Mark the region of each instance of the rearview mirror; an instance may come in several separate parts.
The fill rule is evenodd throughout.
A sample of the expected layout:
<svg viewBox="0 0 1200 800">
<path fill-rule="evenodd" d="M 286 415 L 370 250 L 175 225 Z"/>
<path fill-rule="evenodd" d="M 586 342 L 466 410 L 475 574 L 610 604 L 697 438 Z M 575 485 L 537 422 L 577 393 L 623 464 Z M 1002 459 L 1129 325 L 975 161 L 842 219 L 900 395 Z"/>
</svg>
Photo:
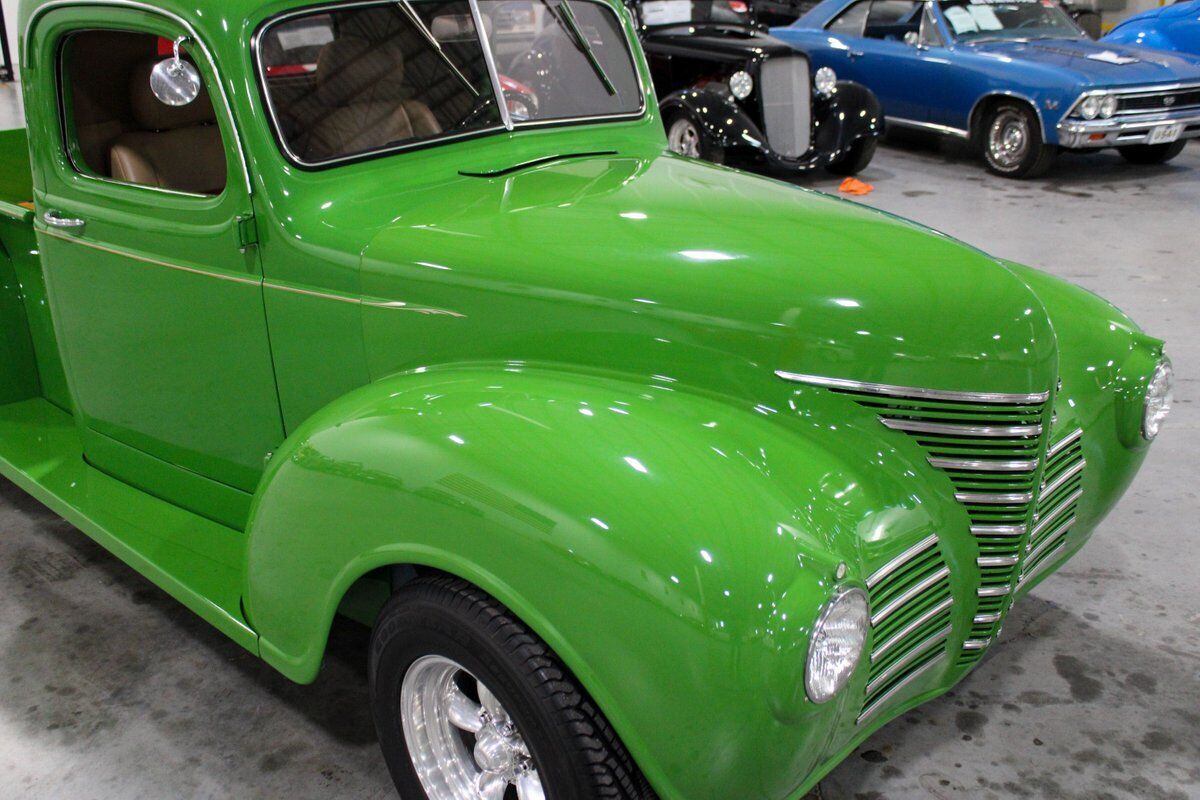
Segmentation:
<svg viewBox="0 0 1200 800">
<path fill-rule="evenodd" d="M 904 34 L 903 40 L 906 45 L 913 47 L 918 47 L 920 44 L 920 35 L 916 32 L 910 31 Z"/>
<path fill-rule="evenodd" d="M 153 67 L 150 77 L 150 84 L 153 95 L 163 104 L 174 107 L 185 106 L 194 101 L 201 92 L 201 78 L 195 66 L 181 58 L 181 46 L 186 37 L 181 37 L 174 42 L 174 53 L 172 57 L 159 62 Z"/>
</svg>

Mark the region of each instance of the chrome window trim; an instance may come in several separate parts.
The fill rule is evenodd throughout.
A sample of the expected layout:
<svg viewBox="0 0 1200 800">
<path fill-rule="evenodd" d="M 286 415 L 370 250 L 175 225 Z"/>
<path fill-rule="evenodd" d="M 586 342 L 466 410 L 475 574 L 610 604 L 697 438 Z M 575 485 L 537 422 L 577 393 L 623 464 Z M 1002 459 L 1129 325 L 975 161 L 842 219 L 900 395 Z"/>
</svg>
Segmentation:
<svg viewBox="0 0 1200 800">
<path fill-rule="evenodd" d="M 892 688 L 878 698 L 862 711 L 857 719 L 856 724 L 860 725 L 873 716 L 881 708 L 897 694 L 934 668 L 942 665 L 948 660 L 948 656 L 945 652 L 934 658 L 907 676 Z"/>
<path fill-rule="evenodd" d="M 1037 468 L 1040 462 L 1036 459 L 1032 460 L 959 459 L 930 456 L 928 460 L 931 465 L 940 469 L 985 472 L 1007 472 L 1018 473 L 1031 472 Z"/>
<path fill-rule="evenodd" d="M 939 540 L 938 534 L 932 534 L 912 546 L 877 570 L 866 580 L 867 589 L 872 589 L 881 581 L 919 555 L 925 552 L 936 545 Z"/>
<path fill-rule="evenodd" d="M 949 423 L 942 423 L 890 418 L 881 418 L 882 424 L 894 430 L 908 432 L 940 434 L 956 436 L 990 438 L 1030 437 L 1039 436 L 1042 432 L 1042 424 L 1009 426 L 983 426 Z"/>
<path fill-rule="evenodd" d="M 874 662 L 881 658 L 896 645 L 939 614 L 944 612 L 953 606 L 953 596 L 946 598 L 938 604 L 922 614 L 875 648 L 871 655 L 871 661 Z"/>
<path fill-rule="evenodd" d="M 999 393 L 944 390 L 866 382 L 776 370 L 774 374 L 785 381 L 860 392 L 913 399 L 927 399 L 962 402 L 1005 404 L 1033 404 L 1042 403 L 1049 399 L 1049 391 L 1034 393 Z"/>
<path fill-rule="evenodd" d="M 510 133 L 529 128 L 575 125 L 603 121 L 631 121 L 645 118 L 647 111 L 647 93 L 639 61 L 630 45 L 629 32 L 619 12 L 602 0 L 588 0 L 612 13 L 623 36 L 632 67 L 635 71 L 640 99 L 638 110 L 618 114 L 598 115 L 519 122 L 512 121 L 502 97 L 490 43 L 485 34 L 480 38 L 494 92 L 500 99 L 501 124 L 471 131 L 374 149 L 315 162 L 307 162 L 297 156 L 283 137 L 276 110 L 267 84 L 261 51 L 262 38 L 273 27 L 296 17 L 309 16 L 336 10 L 375 6 L 395 6 L 394 0 L 342 0 L 282 12 L 267 18 L 258 25 L 251 39 L 250 47 L 260 98 L 270 121 L 271 132 L 282 154 L 296 167 L 307 170 L 321 170 L 342 165 L 504 132 Z M 472 16 L 479 31 L 477 0 L 467 0 L 472 9 Z M 77 0 L 62 0 L 69 3 Z"/>
<path fill-rule="evenodd" d="M 889 617 L 897 610 L 950 575 L 950 570 L 948 566 L 944 566 L 939 570 L 911 587 L 895 598 L 873 614 L 870 621 L 872 627 L 879 625 Z"/>
<path fill-rule="evenodd" d="M 950 624 L 914 645 L 906 654 L 890 665 L 879 675 L 870 681 L 865 689 L 865 693 L 869 695 L 886 683 L 898 673 L 927 653 L 937 645 L 948 639 L 952 632 L 953 626 Z"/>
<path fill-rule="evenodd" d="M 131 0 L 53 0 L 34 9 L 24 33 L 24 49 L 26 53 L 33 52 L 32 35 L 38 21 L 50 10 L 82 5 L 91 6 L 106 6 L 132 9 L 160 16 L 169 20 L 180 26 L 200 49 L 215 77 L 231 133 L 247 195 L 254 195 L 244 147 L 217 61 L 213 57 L 204 41 L 186 19 L 174 13 L 150 4 Z M 208 198 L 215 197 L 211 195 L 194 195 L 166 190 L 160 190 L 168 193 Z M 138 185 L 113 182 L 119 185 Z"/>
</svg>

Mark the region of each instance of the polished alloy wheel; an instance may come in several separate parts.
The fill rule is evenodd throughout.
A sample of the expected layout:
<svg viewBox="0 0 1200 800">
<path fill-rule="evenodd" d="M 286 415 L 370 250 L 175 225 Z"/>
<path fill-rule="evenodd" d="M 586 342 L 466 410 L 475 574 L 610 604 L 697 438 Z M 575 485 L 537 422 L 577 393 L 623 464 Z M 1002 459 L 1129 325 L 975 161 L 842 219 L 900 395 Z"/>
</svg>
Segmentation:
<svg viewBox="0 0 1200 800">
<path fill-rule="evenodd" d="M 425 656 L 414 662 L 403 679 L 400 701 L 404 734 L 418 778 L 430 800 L 505 800 L 514 796 L 519 800 L 544 800 L 545 794 L 529 749 L 512 718 L 489 689 L 456 662 L 441 656 Z"/>
<path fill-rule="evenodd" d="M 671 151 L 681 155 L 699 159 L 701 155 L 701 136 L 694 122 L 686 116 L 682 116 L 673 122 L 668 132 L 668 144 Z"/>
<path fill-rule="evenodd" d="M 1002 169 L 1015 169 L 1021 165 L 1027 156 L 1031 142 L 1029 122 L 1026 116 L 1014 109 L 1003 109 L 993 120 L 989 130 L 987 144 L 990 158 L 996 166 Z"/>
</svg>

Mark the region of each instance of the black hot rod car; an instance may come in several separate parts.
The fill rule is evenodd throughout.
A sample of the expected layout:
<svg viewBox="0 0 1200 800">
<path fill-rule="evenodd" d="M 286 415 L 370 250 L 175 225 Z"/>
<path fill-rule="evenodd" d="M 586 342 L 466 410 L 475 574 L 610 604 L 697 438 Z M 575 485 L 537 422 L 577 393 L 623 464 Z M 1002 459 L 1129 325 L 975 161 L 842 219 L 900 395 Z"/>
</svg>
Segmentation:
<svg viewBox="0 0 1200 800">
<path fill-rule="evenodd" d="M 828 66 L 813 72 L 804 54 L 764 32 L 755 20 L 754 11 L 746 0 L 631 0 L 661 106 L 671 149 L 681 154 L 721 163 L 734 162 L 781 171 L 803 171 L 823 166 L 835 174 L 852 175 L 864 169 L 873 157 L 882 120 L 878 101 L 871 91 L 859 83 L 840 80 Z"/>
</svg>

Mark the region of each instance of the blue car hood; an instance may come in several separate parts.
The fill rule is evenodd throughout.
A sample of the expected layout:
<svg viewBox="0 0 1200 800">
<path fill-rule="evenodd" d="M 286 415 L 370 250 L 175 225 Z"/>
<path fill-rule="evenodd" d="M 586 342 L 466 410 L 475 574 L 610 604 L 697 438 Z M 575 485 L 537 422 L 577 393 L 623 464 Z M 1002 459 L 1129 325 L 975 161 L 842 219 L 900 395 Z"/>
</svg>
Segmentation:
<svg viewBox="0 0 1200 800">
<path fill-rule="evenodd" d="M 1081 83 L 1103 87 L 1185 82 L 1200 82 L 1200 59 L 1155 50 L 1085 39 L 1054 39 L 1049 40 L 980 42 L 969 46 L 977 52 L 986 53 L 1016 61 L 1040 64 L 1073 73 Z"/>
</svg>

